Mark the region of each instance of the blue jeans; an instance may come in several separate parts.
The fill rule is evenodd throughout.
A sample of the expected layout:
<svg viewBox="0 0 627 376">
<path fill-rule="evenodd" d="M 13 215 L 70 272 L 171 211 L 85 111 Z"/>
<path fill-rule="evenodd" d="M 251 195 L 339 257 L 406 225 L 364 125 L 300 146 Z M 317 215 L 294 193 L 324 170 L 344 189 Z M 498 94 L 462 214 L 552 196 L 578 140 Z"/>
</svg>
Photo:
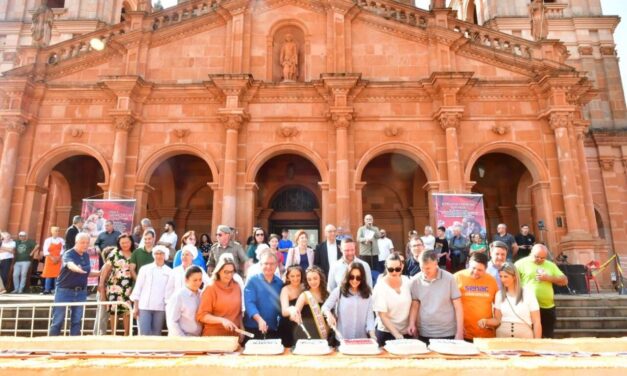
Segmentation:
<svg viewBox="0 0 627 376">
<path fill-rule="evenodd" d="M 162 329 L 165 321 L 165 311 L 147 310 L 141 310 L 140 308 L 138 319 L 139 335 L 146 336 L 161 336 Z"/>
<path fill-rule="evenodd" d="M 55 288 L 56 282 L 56 278 L 45 278 L 44 287 L 44 292 L 52 292 Z"/>
<path fill-rule="evenodd" d="M 49 336 L 56 336 L 60 335 L 65 319 L 66 308 L 70 313 L 71 320 L 70 331 L 70 335 L 75 336 L 80 335 L 84 306 L 74 306 L 70 307 L 62 306 L 53 308 L 52 321 L 49 331 Z M 86 288 L 78 290 L 58 287 L 56 290 L 54 300 L 55 303 L 62 303 L 85 302 L 87 298 L 87 292 Z"/>
<path fill-rule="evenodd" d="M 13 278 L 14 292 L 19 293 L 23 293 L 26 283 L 27 277 L 30 267 L 31 261 L 21 261 L 19 262 L 15 262 L 13 269 Z"/>
</svg>

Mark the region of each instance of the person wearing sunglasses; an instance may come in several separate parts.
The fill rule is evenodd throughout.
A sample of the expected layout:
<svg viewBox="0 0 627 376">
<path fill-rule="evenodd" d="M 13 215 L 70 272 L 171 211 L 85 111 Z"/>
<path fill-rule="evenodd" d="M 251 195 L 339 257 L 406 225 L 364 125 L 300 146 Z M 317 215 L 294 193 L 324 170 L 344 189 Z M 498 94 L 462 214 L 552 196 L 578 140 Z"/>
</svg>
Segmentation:
<svg viewBox="0 0 627 376">
<path fill-rule="evenodd" d="M 373 297 L 373 309 L 377 315 L 376 324 L 376 336 L 379 346 L 384 346 L 386 341 L 396 339 L 411 338 L 409 334 L 409 318 L 412 301 L 411 290 L 410 292 L 411 283 L 408 277 L 402 275 L 403 265 L 402 261 L 397 253 L 393 253 L 386 259 L 385 266 L 385 275 L 379 279 L 374 288 Z"/>
<path fill-rule="evenodd" d="M 431 339 L 463 339 L 463 310 L 460 291 L 452 274 L 438 267 L 438 253 L 432 250 L 422 252 L 418 258 L 422 269 L 411 281 L 412 303 L 410 317 L 409 334 L 418 336 L 420 340 L 428 344 Z"/>
<path fill-rule="evenodd" d="M 328 323 L 331 328 L 337 328 L 336 337 L 338 343 L 341 339 L 376 338 L 373 308 L 372 290 L 366 282 L 365 276 L 366 272 L 364 266 L 358 262 L 352 262 L 349 266 L 341 285 L 333 290 L 322 307 L 322 311 L 326 318 Z M 336 315 L 331 312 L 334 311 Z"/>
<path fill-rule="evenodd" d="M 327 287 L 329 292 L 331 292 L 337 287 L 341 285 L 348 270 L 349 265 L 353 262 L 357 262 L 364 266 L 366 282 L 372 289 L 373 281 L 370 266 L 364 261 L 356 257 L 356 244 L 352 238 L 346 238 L 341 241 L 340 245 L 342 254 L 342 258 L 331 267 L 329 274 L 329 278 Z"/>
<path fill-rule="evenodd" d="M 217 241 L 212 246 L 207 265 L 207 273 L 211 274 L 217 264 L 219 259 L 222 254 L 229 253 L 233 255 L 233 258 L 237 266 L 237 271 L 240 276 L 245 276 L 245 264 L 247 260 L 247 257 L 240 243 L 230 239 L 231 238 L 233 231 L 228 225 L 219 225 L 216 232 L 216 237 Z"/>
<path fill-rule="evenodd" d="M 257 252 L 256 253 L 257 247 L 263 244 L 267 245 L 267 235 L 264 229 L 260 227 L 253 227 L 253 236 L 252 240 L 248 247 L 247 252 L 247 256 L 249 260 L 252 260 L 252 263 L 258 263 Z"/>
</svg>

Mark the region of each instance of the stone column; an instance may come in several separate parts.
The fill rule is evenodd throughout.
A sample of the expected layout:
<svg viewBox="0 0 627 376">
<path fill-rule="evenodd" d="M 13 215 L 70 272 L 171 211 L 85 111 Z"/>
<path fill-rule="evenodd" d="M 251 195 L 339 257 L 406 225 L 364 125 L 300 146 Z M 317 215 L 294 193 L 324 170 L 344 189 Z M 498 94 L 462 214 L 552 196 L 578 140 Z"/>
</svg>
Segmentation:
<svg viewBox="0 0 627 376">
<path fill-rule="evenodd" d="M 22 117 L 12 117 L 4 119 L 5 127 L 5 135 L 2 153 L 2 158 L 0 161 L 0 229 L 7 230 L 11 208 L 12 195 L 15 181 L 15 175 L 17 164 L 17 160 L 19 153 L 19 148 L 20 136 L 25 132 L 27 123 Z"/>
<path fill-rule="evenodd" d="M 336 130 L 336 203 L 337 207 L 336 216 L 336 225 L 345 228 L 350 228 L 350 194 L 349 185 L 350 181 L 348 151 L 348 129 L 352 120 L 352 110 L 340 112 L 331 112 L 331 118 Z"/>
<path fill-rule="evenodd" d="M 320 188 L 321 192 L 321 228 L 325 228 L 326 224 L 335 222 L 330 214 L 329 201 L 329 182 L 319 182 L 318 184 Z"/>
<path fill-rule="evenodd" d="M 576 178 L 573 161 L 573 155 L 568 134 L 568 128 L 572 127 L 573 113 L 565 111 L 556 111 L 549 114 L 549 121 L 551 128 L 554 132 L 558 158 L 565 213 L 567 221 L 567 229 L 569 234 L 572 232 L 585 232 L 580 219 L 578 207 L 580 198 L 577 193 Z"/>
<path fill-rule="evenodd" d="M 358 219 L 354 222 L 360 224 L 359 219 L 363 220 L 364 215 L 363 208 L 363 189 L 367 182 L 359 181 L 361 182 L 355 182 L 355 195 L 356 203 L 354 212 L 355 212 Z M 345 231 L 349 231 L 353 237 L 357 237 L 356 236 L 357 227 L 353 229 L 345 228 Z"/>
<path fill-rule="evenodd" d="M 108 195 L 109 199 L 122 197 L 124 186 L 128 140 L 128 136 L 134 125 L 135 119 L 130 115 L 126 114 L 124 115 L 116 115 L 113 120 L 114 136 L 114 145 L 110 181 Z"/>
<path fill-rule="evenodd" d="M 221 120 L 225 128 L 226 132 L 225 151 L 223 188 L 222 211 L 222 223 L 231 226 L 236 226 L 237 200 L 237 162 L 238 134 L 242 124 L 247 119 L 244 114 L 233 114 L 225 114 L 221 116 Z"/>
<path fill-rule="evenodd" d="M 591 190 L 589 172 L 586 159 L 584 143 L 585 133 L 589 122 L 579 120 L 575 127 L 577 160 L 578 162 L 577 168 L 579 169 L 581 176 L 581 180 L 584 198 L 583 200 L 585 212 L 589 226 L 589 232 L 595 237 L 599 237 L 594 209 L 593 198 Z"/>
<path fill-rule="evenodd" d="M 211 228 L 212 239 L 214 238 L 214 234 L 219 224 L 221 224 L 221 203 L 220 199 L 221 195 L 221 189 L 218 182 L 213 181 L 206 184 L 211 188 L 213 195 L 212 209 Z M 214 177 L 215 181 L 220 177 Z"/>
<path fill-rule="evenodd" d="M 433 194 L 438 192 L 440 187 L 439 183 L 431 181 L 424 184 L 422 188 L 427 191 L 427 200 L 429 224 L 433 227 L 434 231 L 434 235 L 437 227 L 436 219 L 435 206 L 435 202 L 433 196 Z"/>
<path fill-rule="evenodd" d="M 446 151 L 447 161 L 448 183 L 448 191 L 452 193 L 462 193 L 463 191 L 461 161 L 460 163 L 458 137 L 457 133 L 462 115 L 463 110 L 455 109 L 449 110 L 441 109 L 436 113 L 435 118 L 439 121 L 442 128 L 446 133 Z"/>
</svg>

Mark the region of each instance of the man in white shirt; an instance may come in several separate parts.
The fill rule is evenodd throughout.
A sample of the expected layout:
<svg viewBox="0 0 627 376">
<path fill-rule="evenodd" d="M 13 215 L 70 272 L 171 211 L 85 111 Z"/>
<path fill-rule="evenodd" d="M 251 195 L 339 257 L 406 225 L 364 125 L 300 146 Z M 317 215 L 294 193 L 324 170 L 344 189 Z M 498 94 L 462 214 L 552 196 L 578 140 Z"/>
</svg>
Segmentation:
<svg viewBox="0 0 627 376">
<path fill-rule="evenodd" d="M 157 244 L 158 245 L 162 245 L 167 247 L 170 251 L 170 255 L 174 255 L 176 250 L 176 246 L 178 239 L 178 237 L 175 231 L 175 224 L 171 221 L 167 221 L 164 227 L 164 232 L 161 236 Z"/>
<path fill-rule="evenodd" d="M 334 264 L 329 273 L 329 278 L 327 288 L 330 293 L 334 288 L 341 285 L 349 266 L 353 262 L 358 262 L 362 264 L 365 270 L 367 283 L 371 288 L 373 285 L 372 276 L 370 266 L 364 261 L 355 257 L 356 251 L 356 243 L 350 238 L 346 238 L 341 241 L 341 249 L 343 257 Z"/>
<path fill-rule="evenodd" d="M 390 254 L 394 251 L 394 246 L 392 241 L 387 236 L 386 229 L 380 229 L 380 238 L 377 240 L 379 252 L 378 257 L 378 271 L 383 271 L 385 261 Z"/>
<path fill-rule="evenodd" d="M 316 246 L 314 254 L 314 264 L 320 267 L 324 272 L 328 279 L 329 273 L 333 266 L 342 256 L 340 249 L 340 242 L 336 236 L 337 232 L 335 226 L 329 223 L 325 228 L 325 241 Z"/>
</svg>

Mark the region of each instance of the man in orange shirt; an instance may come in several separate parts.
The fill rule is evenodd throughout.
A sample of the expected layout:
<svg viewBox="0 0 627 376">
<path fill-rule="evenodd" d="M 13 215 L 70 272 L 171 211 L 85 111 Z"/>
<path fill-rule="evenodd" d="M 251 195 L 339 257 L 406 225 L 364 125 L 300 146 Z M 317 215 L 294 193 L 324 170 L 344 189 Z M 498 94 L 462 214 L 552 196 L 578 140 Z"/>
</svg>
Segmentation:
<svg viewBox="0 0 627 376">
<path fill-rule="evenodd" d="M 464 326 L 464 339 L 470 341 L 475 337 L 484 338 L 496 337 L 494 330 L 486 326 L 486 320 L 493 317 L 492 305 L 496 294 L 498 290 L 497 282 L 490 274 L 486 273 L 488 259 L 486 255 L 481 253 L 474 253 L 470 259 L 468 269 L 457 272 L 454 276 L 461 293 L 461 300 L 463 308 Z"/>
</svg>

